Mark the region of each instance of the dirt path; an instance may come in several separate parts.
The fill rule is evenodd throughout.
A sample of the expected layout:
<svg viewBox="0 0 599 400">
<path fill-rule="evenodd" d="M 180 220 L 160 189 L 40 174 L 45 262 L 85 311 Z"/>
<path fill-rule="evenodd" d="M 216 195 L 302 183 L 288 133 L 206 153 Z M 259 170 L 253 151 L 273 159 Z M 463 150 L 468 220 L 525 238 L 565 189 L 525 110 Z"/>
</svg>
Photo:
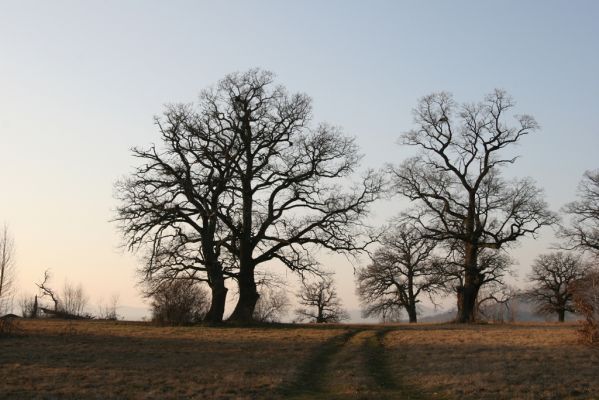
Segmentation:
<svg viewBox="0 0 599 400">
<path fill-rule="evenodd" d="M 353 329 L 332 339 L 324 345 L 302 369 L 296 381 L 290 384 L 282 391 L 285 398 L 298 399 L 400 399 L 420 400 L 427 397 L 403 386 L 394 378 L 389 368 L 384 347 L 384 337 L 391 330 L 387 329 Z"/>
</svg>

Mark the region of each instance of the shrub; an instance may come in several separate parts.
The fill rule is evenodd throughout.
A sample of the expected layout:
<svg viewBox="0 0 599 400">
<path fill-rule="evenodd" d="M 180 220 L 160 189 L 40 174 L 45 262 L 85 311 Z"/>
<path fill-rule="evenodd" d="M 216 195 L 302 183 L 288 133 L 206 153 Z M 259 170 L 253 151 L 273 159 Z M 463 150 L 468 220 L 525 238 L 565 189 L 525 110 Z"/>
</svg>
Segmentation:
<svg viewBox="0 0 599 400">
<path fill-rule="evenodd" d="M 584 318 L 578 331 L 582 341 L 589 344 L 595 345 L 599 345 L 599 270 L 595 270 L 587 274 L 584 278 L 577 281 L 574 286 L 574 300 L 576 309 Z"/>
<path fill-rule="evenodd" d="M 196 281 L 182 279 L 172 281 L 164 282 L 156 287 L 150 295 L 152 299 L 152 320 L 157 323 L 163 325 L 184 325 L 196 323 L 202 321 L 208 310 L 209 306 L 209 297 L 207 291 Z"/>
</svg>

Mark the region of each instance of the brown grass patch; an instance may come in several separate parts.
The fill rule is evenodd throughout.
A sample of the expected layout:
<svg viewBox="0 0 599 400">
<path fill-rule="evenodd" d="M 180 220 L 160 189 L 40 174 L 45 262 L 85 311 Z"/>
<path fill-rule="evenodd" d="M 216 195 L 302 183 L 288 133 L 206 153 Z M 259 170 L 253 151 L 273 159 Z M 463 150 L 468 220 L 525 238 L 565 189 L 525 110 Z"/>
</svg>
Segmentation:
<svg viewBox="0 0 599 400">
<path fill-rule="evenodd" d="M 596 399 L 599 395 L 599 353 L 578 344 L 574 325 L 543 324 L 539 325 L 522 325 L 432 326 L 394 331 L 387 335 L 385 344 L 388 349 L 393 372 L 398 380 L 430 393 L 431 397 L 463 399 Z"/>
<path fill-rule="evenodd" d="M 342 329 L 293 329 L 180 327 L 174 328 L 153 327 L 145 324 L 81 321 L 22 321 L 25 337 L 3 339 L 0 354 L 0 398 L 128 398 L 132 399 L 195 398 L 233 398 L 237 399 L 274 398 L 283 381 L 292 379 L 312 351 L 328 339 L 342 332 Z"/>
</svg>

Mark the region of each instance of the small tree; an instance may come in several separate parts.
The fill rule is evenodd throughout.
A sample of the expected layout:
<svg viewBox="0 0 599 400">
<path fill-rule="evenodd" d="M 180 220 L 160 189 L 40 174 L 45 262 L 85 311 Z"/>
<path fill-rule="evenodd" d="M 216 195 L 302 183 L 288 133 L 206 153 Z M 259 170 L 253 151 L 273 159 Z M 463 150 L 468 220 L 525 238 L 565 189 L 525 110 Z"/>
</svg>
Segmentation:
<svg viewBox="0 0 599 400">
<path fill-rule="evenodd" d="M 560 230 L 561 236 L 567 240 L 571 247 L 592 253 L 599 257 L 599 170 L 586 172 L 578 188 L 578 200 L 567 204 L 564 208 L 564 212 L 571 216 L 570 226 L 563 226 Z"/>
<path fill-rule="evenodd" d="M 186 325 L 201 322 L 208 311 L 210 305 L 209 296 L 206 290 L 197 282 L 186 279 L 180 279 L 169 282 L 164 281 L 158 286 L 152 288 L 152 292 L 147 294 L 152 300 L 152 317 L 153 321 L 163 325 Z"/>
<path fill-rule="evenodd" d="M 381 242 L 382 246 L 374 252 L 371 264 L 359 270 L 357 275 L 358 293 L 363 303 L 363 317 L 379 316 L 384 320 L 396 320 L 402 309 L 406 311 L 412 324 L 417 322 L 417 306 L 420 301 L 419 296 L 422 294 L 429 295 L 432 301 L 432 296 L 443 288 L 444 277 L 438 273 L 432 253 L 437 243 L 422 236 L 421 232 L 412 225 L 403 223 L 382 236 Z"/>
<path fill-rule="evenodd" d="M 526 293 L 526 297 L 537 304 L 537 312 L 544 315 L 557 314 L 559 322 L 565 321 L 565 313 L 570 312 L 574 313 L 576 311 L 573 300 L 574 292 L 574 284 L 585 276 L 589 270 L 589 265 L 583 261 L 581 257 L 571 253 L 557 252 L 541 255 L 535 260 L 532 269 L 532 273 L 528 276 L 532 286 Z"/>
<path fill-rule="evenodd" d="M 349 314 L 342 308 L 342 304 L 337 294 L 332 277 L 326 274 L 316 281 L 311 283 L 304 280 L 300 291 L 297 296 L 299 303 L 302 307 L 296 309 L 295 313 L 300 321 L 304 321 L 320 323 L 334 323 L 349 319 Z"/>
<path fill-rule="evenodd" d="M 7 225 L 4 225 L 0 231 L 0 316 L 12 310 L 14 272 L 15 265 L 14 254 L 14 241 L 10 234 Z"/>
<path fill-rule="evenodd" d="M 265 287 L 259 290 L 260 296 L 256 305 L 253 316 L 255 321 L 262 322 L 267 322 L 271 323 L 276 322 L 280 322 L 282 318 L 286 315 L 290 306 L 290 302 L 285 289 L 274 287 Z"/>
<path fill-rule="evenodd" d="M 69 315 L 78 316 L 83 316 L 86 307 L 89 299 L 85 293 L 81 284 L 77 285 L 72 284 L 68 282 L 65 282 L 62 295 L 62 300 L 59 306 L 60 311 Z"/>
<path fill-rule="evenodd" d="M 119 297 L 120 297 L 118 293 L 114 293 L 106 304 L 100 304 L 99 309 L 98 318 L 108 320 L 117 320 L 118 316 L 117 312 L 119 305 Z"/>
<path fill-rule="evenodd" d="M 50 297 L 53 303 L 53 311 L 58 313 L 59 309 L 59 304 L 60 300 L 57 292 L 53 289 L 49 287 L 49 281 L 51 277 L 49 270 L 44 270 L 44 279 L 42 283 L 36 284 L 41 292 L 41 297 Z"/>
</svg>

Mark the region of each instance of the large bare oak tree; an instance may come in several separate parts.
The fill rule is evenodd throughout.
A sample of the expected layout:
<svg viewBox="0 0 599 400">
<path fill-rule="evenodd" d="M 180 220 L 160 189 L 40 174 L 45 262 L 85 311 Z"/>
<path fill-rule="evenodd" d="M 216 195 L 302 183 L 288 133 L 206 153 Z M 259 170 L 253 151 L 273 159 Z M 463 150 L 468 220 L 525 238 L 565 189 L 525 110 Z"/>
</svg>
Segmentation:
<svg viewBox="0 0 599 400">
<path fill-rule="evenodd" d="M 164 121 L 158 120 L 164 147 L 133 151 L 146 163 L 118 187 L 122 202 L 118 217 L 130 246 L 148 245 L 152 250 L 146 273 L 187 274 L 199 279 L 205 276 L 215 295 L 214 282 L 218 282 L 218 290 L 224 292 L 221 276 L 235 278 L 239 286 L 239 299 L 230 319 L 242 321 L 251 321 L 258 296 L 254 271 L 262 262 L 277 261 L 295 271 L 312 270 L 318 263 L 311 255 L 313 245 L 335 251 L 352 252 L 366 246 L 359 233 L 369 205 L 379 197 L 383 181 L 378 174 L 370 171 L 355 185 L 347 181 L 357 168 L 360 157 L 353 139 L 346 136 L 337 128 L 324 124 L 312 125 L 311 99 L 303 94 L 290 94 L 281 86 L 275 84 L 272 73 L 257 69 L 227 76 L 214 87 L 203 91 L 196 111 L 187 106 L 178 106 L 168 109 Z"/>
<path fill-rule="evenodd" d="M 457 288 L 458 322 L 472 322 L 475 318 L 475 309 L 478 292 L 483 282 L 478 256 L 482 248 L 498 249 L 513 242 L 526 235 L 533 235 L 542 227 L 556 222 L 556 216 L 548 210 L 541 192 L 530 179 L 506 180 L 501 175 L 502 168 L 514 163 L 518 158 L 505 152 L 523 137 L 539 128 L 533 117 L 526 115 L 515 115 L 515 125 L 510 125 L 507 121 L 515 103 L 504 91 L 496 90 L 479 103 L 458 105 L 448 93 L 437 93 L 422 98 L 414 112 L 416 128 L 402 135 L 401 143 L 421 149 L 420 154 L 407 160 L 398 167 L 390 167 L 396 192 L 414 201 L 416 205 L 411 212 L 412 222 L 423 229 L 426 237 L 441 241 L 455 241 L 463 248 L 462 273 L 463 278 L 462 285 Z"/>
</svg>

